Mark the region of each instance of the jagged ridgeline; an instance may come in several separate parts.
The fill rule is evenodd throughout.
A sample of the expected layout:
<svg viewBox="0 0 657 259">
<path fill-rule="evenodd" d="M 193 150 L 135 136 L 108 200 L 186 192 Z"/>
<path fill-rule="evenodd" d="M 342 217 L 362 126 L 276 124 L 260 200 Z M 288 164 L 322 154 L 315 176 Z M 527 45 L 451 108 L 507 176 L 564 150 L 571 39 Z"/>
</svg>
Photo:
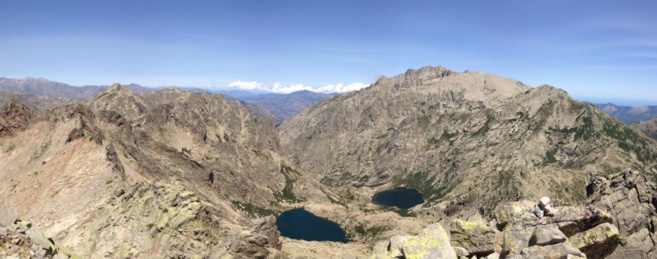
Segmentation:
<svg viewBox="0 0 657 259">
<path fill-rule="evenodd" d="M 573 100 L 565 91 L 546 85 L 534 88 L 517 81 L 479 72 L 456 72 L 440 67 L 425 67 L 390 78 L 383 77 L 366 89 L 329 98 L 313 105 L 295 117 L 284 122 L 279 128 L 281 142 L 286 153 L 298 166 L 327 186 L 376 187 L 404 186 L 414 188 L 423 193 L 426 207 L 434 207 L 448 216 L 461 216 L 473 213 L 489 215 L 499 202 L 533 199 L 546 195 L 563 202 L 578 204 L 586 199 L 586 185 L 591 175 L 609 175 L 628 168 L 644 174 L 654 181 L 656 174 L 657 148 L 652 140 L 603 113 L 590 104 Z"/>
<path fill-rule="evenodd" d="M 49 110 L 35 111 L 15 101 L 8 102 L 0 113 L 0 207 L 17 208 L 23 219 L 29 220 L 54 238 L 60 246 L 69 248 L 83 258 L 113 257 L 117 258 L 162 256 L 167 257 L 219 256 L 223 253 L 237 254 L 246 250 L 226 251 L 230 244 L 241 244 L 235 235 L 251 225 L 251 219 L 281 212 L 280 202 L 294 203 L 312 196 L 321 189 L 309 186 L 305 178 L 281 158 L 279 140 L 271 120 L 255 116 L 237 102 L 226 100 L 220 95 L 183 92 L 179 89 L 167 89 L 136 94 L 117 83 L 88 102 L 68 105 Z M 269 250 L 260 246 L 259 257 Z M 306 190 L 302 195 L 296 192 L 299 187 Z"/>
</svg>

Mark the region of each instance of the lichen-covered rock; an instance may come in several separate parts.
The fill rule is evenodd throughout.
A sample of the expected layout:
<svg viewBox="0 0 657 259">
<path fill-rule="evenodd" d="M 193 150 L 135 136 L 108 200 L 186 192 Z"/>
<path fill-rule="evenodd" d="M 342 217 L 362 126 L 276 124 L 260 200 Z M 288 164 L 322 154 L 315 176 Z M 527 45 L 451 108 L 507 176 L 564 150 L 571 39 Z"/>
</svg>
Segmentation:
<svg viewBox="0 0 657 259">
<path fill-rule="evenodd" d="M 585 254 L 576 248 L 569 246 L 563 242 L 559 244 L 544 246 L 533 246 L 523 249 L 520 254 L 522 256 L 525 258 L 546 258 L 555 259 L 566 258 L 570 255 L 585 257 Z"/>
<path fill-rule="evenodd" d="M 455 252 L 450 243 L 450 239 L 443 227 L 439 224 L 433 224 L 423 230 L 419 235 L 404 243 L 402 250 L 404 257 L 408 259 L 424 259 L 435 258 L 456 259 L 457 257 Z"/>
<path fill-rule="evenodd" d="M 575 234 L 586 230 L 603 223 L 610 223 L 613 221 L 613 217 L 608 213 L 597 208 L 593 207 L 581 207 L 565 206 L 558 209 L 553 217 L 546 217 L 540 222 L 543 224 L 557 224 L 560 230 L 567 236 L 571 236 Z"/>
<path fill-rule="evenodd" d="M 496 207 L 494 211 L 494 216 L 497 223 L 498 229 L 503 229 L 507 224 L 512 223 L 519 225 L 534 225 L 538 224 L 538 219 L 534 213 L 534 203 L 527 201 L 521 201 L 515 202 L 503 203 Z"/>
<path fill-rule="evenodd" d="M 502 250 L 503 234 L 499 231 L 482 223 L 467 222 L 462 220 L 456 219 L 450 225 L 450 237 L 452 246 L 457 246 L 465 248 L 470 254 L 479 255 L 488 255 Z"/>
<path fill-rule="evenodd" d="M 542 246 L 555 244 L 564 242 L 567 238 L 565 234 L 564 234 L 554 225 L 539 225 L 535 230 L 530 240 L 530 245 L 538 245 Z"/>
<path fill-rule="evenodd" d="M 614 252 L 615 248 L 620 244 L 620 239 L 618 229 L 613 225 L 608 223 L 604 223 L 584 232 L 578 233 L 568 238 L 567 244 L 579 249 L 587 255 L 587 258 L 604 258 Z"/>
<path fill-rule="evenodd" d="M 535 227 L 531 226 L 527 226 L 512 224 L 514 225 L 509 224 L 504 228 L 503 233 L 503 242 L 502 249 L 506 254 L 511 255 L 520 254 L 521 250 L 525 248 L 529 245 L 529 241 L 534 231 Z"/>
</svg>

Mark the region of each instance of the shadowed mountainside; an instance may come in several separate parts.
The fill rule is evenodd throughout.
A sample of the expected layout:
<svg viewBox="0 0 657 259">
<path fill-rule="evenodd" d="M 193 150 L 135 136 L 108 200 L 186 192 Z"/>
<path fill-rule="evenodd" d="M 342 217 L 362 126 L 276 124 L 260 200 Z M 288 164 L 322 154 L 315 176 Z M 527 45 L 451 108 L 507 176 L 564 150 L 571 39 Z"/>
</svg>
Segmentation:
<svg viewBox="0 0 657 259">
<path fill-rule="evenodd" d="M 629 125 L 642 121 L 657 117 L 657 106 L 641 106 L 637 107 L 627 106 L 622 106 L 609 103 L 605 104 L 594 104 L 597 108 L 615 118 Z"/>
</svg>

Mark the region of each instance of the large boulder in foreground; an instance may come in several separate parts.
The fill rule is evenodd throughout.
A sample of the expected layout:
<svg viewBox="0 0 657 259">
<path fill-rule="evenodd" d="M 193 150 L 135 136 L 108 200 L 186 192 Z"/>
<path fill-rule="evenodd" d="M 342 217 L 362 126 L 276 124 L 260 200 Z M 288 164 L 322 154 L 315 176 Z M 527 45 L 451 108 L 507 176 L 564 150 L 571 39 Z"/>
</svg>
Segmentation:
<svg viewBox="0 0 657 259">
<path fill-rule="evenodd" d="M 450 237 L 452 246 L 465 248 L 469 254 L 481 256 L 484 255 L 488 255 L 502 250 L 503 234 L 498 230 L 483 223 L 468 222 L 463 220 L 455 219 L 450 225 Z"/>
<path fill-rule="evenodd" d="M 619 230 L 613 225 L 608 223 L 604 223 L 586 231 L 578 233 L 568 238 L 567 244 L 579 249 L 587 255 L 587 258 L 604 258 L 613 253 L 620 242 Z"/>
<path fill-rule="evenodd" d="M 433 224 L 426 228 L 417 236 L 408 241 L 405 242 L 402 248 L 402 252 L 405 258 L 410 259 L 428 259 L 433 258 L 456 259 L 457 257 L 455 252 L 450 243 L 450 239 L 443 227 L 439 224 Z"/>
</svg>

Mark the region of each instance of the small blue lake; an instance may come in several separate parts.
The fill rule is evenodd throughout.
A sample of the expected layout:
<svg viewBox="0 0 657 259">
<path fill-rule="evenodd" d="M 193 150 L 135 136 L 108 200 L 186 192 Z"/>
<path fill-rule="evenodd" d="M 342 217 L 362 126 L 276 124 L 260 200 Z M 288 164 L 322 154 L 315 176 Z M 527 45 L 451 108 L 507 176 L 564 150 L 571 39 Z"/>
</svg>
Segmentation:
<svg viewBox="0 0 657 259">
<path fill-rule="evenodd" d="M 373 197 L 372 196 L 372 201 L 374 204 L 386 206 L 392 206 L 397 207 L 401 209 L 407 209 L 422 203 L 424 202 L 423 197 L 421 193 L 414 189 L 404 188 L 395 188 L 375 193 Z"/>
<path fill-rule="evenodd" d="M 302 208 L 298 208 L 283 212 L 277 219 L 276 225 L 281 233 L 281 235 L 289 238 L 310 241 L 327 241 L 347 243 L 348 242 L 345 231 L 337 224 L 333 222 L 316 216 Z"/>
</svg>

